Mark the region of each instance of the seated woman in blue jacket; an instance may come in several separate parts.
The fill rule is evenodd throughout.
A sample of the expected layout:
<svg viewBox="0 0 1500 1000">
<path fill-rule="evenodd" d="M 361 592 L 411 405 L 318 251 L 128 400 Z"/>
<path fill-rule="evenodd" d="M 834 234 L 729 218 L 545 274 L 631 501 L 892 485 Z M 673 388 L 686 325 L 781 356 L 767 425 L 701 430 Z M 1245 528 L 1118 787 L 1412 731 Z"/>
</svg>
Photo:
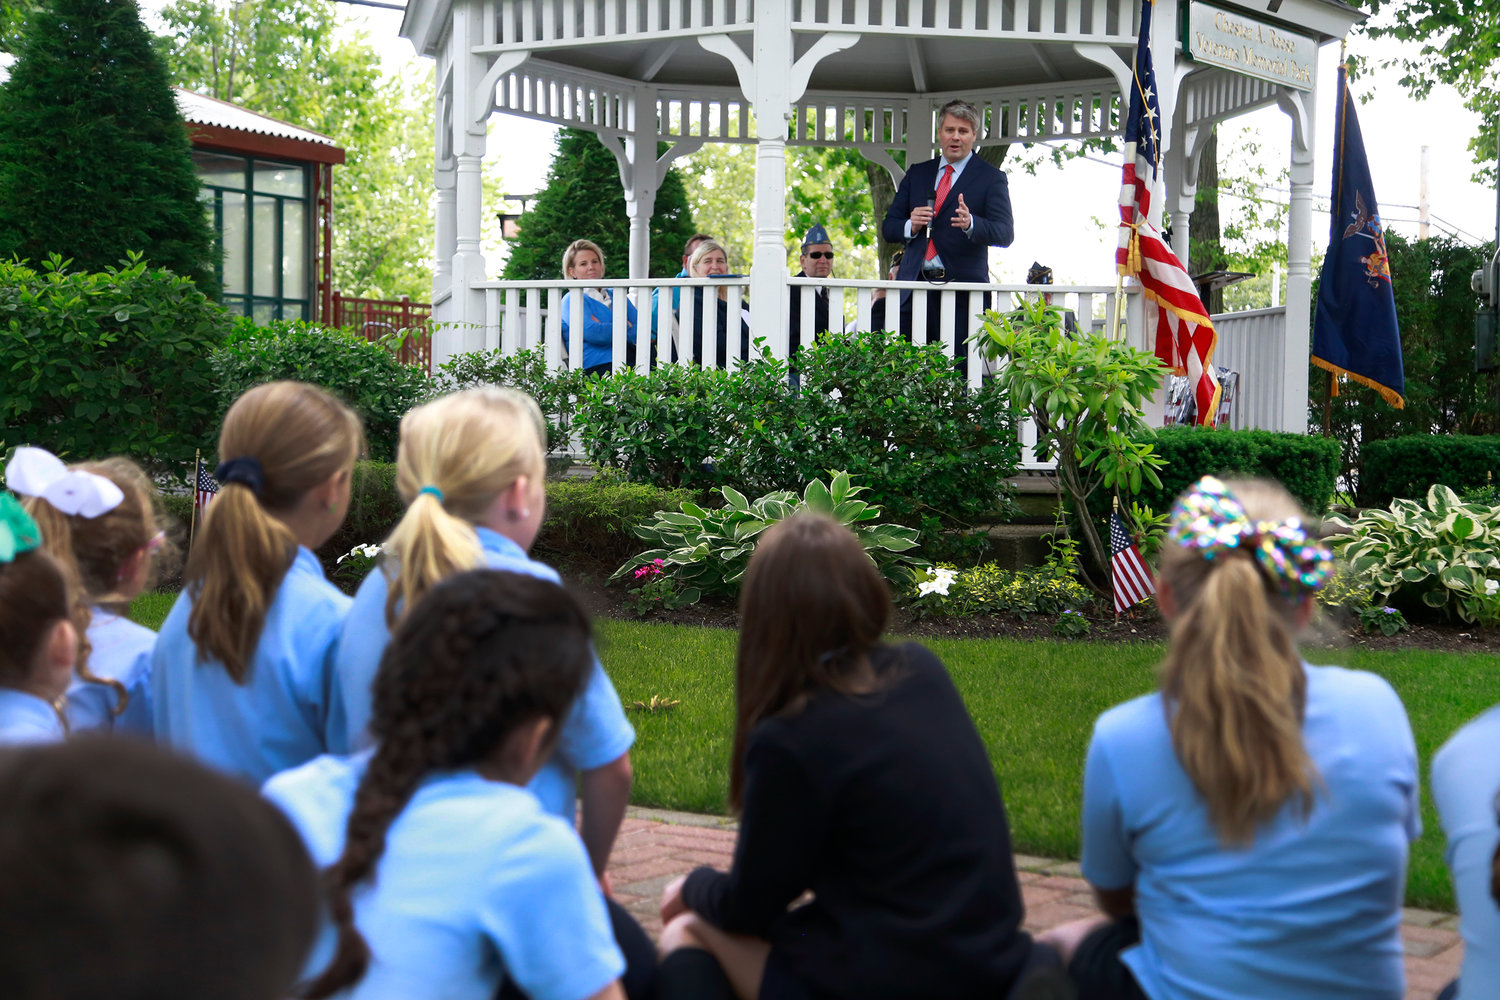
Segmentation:
<svg viewBox="0 0 1500 1000">
<path fill-rule="evenodd" d="M 583 293 L 583 366 L 586 374 L 609 374 L 612 368 L 613 354 L 613 304 L 611 291 L 603 288 L 584 288 Z M 588 240 L 577 240 L 568 246 L 563 255 L 563 273 L 567 278 L 575 280 L 599 280 L 604 276 L 604 255 L 598 245 Z M 562 298 L 562 335 L 565 352 L 569 349 L 573 291 L 569 291 Z M 628 345 L 635 345 L 637 315 L 635 306 L 627 298 L 625 305 L 627 312 L 626 336 Z M 625 364 L 632 364 L 631 359 L 627 358 Z"/>
</svg>

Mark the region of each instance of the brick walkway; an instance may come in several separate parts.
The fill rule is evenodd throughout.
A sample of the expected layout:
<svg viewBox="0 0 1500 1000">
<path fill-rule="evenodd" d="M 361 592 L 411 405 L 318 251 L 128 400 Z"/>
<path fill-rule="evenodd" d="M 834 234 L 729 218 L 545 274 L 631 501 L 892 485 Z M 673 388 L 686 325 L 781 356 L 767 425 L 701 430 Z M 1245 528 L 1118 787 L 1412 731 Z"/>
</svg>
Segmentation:
<svg viewBox="0 0 1500 1000">
<path fill-rule="evenodd" d="M 654 937 L 659 931 L 658 904 L 662 888 L 672 879 L 700 865 L 728 868 L 736 835 L 732 821 L 717 817 L 632 808 L 623 826 L 611 859 L 610 872 L 616 899 L 629 909 Z M 1457 974 L 1463 952 L 1455 915 L 1408 908 L 1403 927 L 1408 985 L 1407 1000 L 1429 1000 Z M 1096 912 L 1088 889 L 1075 862 L 1060 862 L 1017 854 L 1016 861 L 1027 913 L 1026 929 L 1035 932 Z"/>
</svg>

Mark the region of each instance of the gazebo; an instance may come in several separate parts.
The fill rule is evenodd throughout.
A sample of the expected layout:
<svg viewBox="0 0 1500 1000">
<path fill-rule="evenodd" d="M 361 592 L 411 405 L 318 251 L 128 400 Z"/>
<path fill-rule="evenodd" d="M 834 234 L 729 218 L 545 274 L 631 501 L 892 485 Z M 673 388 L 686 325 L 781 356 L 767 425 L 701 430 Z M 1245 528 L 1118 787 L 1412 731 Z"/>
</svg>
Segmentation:
<svg viewBox="0 0 1500 1000">
<path fill-rule="evenodd" d="M 617 158 L 631 225 L 630 276 L 605 282 L 639 298 L 664 285 L 725 283 L 718 279 L 649 279 L 647 226 L 658 187 L 671 161 L 712 141 L 756 146 L 755 240 L 748 291 L 751 316 L 786 317 L 788 297 L 828 283 L 788 277 L 784 246 L 786 145 L 850 146 L 900 180 L 904 166 L 934 155 L 935 110 L 954 96 L 974 101 L 988 119 L 988 143 L 1049 143 L 1119 135 L 1122 129 L 1141 14 L 1135 0 L 409 0 L 400 33 L 437 62 L 435 318 L 445 324 L 433 345 L 436 358 L 484 346 L 510 350 L 542 344 L 555 364 L 563 363 L 558 303 L 563 292 L 583 282 L 491 282 L 480 247 L 481 177 L 489 118 L 497 111 L 593 131 Z M 1156 0 L 1151 33 L 1163 127 L 1165 191 L 1176 253 L 1184 259 L 1198 162 L 1211 124 L 1271 104 L 1288 113 L 1292 133 L 1289 259 L 1285 307 L 1223 320 L 1218 359 L 1245 372 L 1239 425 L 1305 431 L 1317 65 L 1321 45 L 1342 37 L 1363 14 L 1336 0 Z M 1147 349 L 1135 294 L 1119 299 L 1109 261 L 1100 261 L 1100 285 L 1053 286 L 1085 321 L 1126 308 L 1128 340 Z M 1024 285 L 912 284 L 834 279 L 831 290 L 863 321 L 876 288 L 912 288 L 914 296 L 941 295 L 950 316 L 955 291 L 1036 291 Z M 785 320 L 757 325 L 774 352 L 785 355 Z M 616 310 L 616 359 L 624 356 L 623 310 Z M 733 316 L 742 291 L 731 288 Z"/>
</svg>

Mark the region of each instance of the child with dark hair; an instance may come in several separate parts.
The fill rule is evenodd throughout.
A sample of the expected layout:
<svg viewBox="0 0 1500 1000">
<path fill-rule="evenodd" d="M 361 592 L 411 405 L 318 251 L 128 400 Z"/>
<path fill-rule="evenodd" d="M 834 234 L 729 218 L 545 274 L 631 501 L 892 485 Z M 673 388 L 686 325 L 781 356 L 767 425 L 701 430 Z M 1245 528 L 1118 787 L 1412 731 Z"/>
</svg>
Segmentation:
<svg viewBox="0 0 1500 1000">
<path fill-rule="evenodd" d="M 1054 955 L 1037 948 L 1020 928 L 1023 911 L 1004 808 L 985 747 L 943 665 L 921 645 L 881 643 L 891 607 L 887 586 L 856 537 L 830 518 L 801 514 L 766 531 L 751 560 L 742 591 L 730 800 L 742 817 L 730 872 L 700 868 L 663 891 L 661 995 L 665 998 L 900 998 L 939 996 L 955 1000 L 1054 995 L 1045 990 L 1063 986 Z M 788 906 L 810 889 L 814 899 L 789 911 Z"/>
<path fill-rule="evenodd" d="M 57 706 L 69 684 L 79 649 L 79 633 L 74 625 L 68 589 L 61 566 L 41 548 L 41 533 L 33 519 L 10 493 L 0 493 L 0 743 L 52 742 L 66 737 L 66 724 Z"/>
<path fill-rule="evenodd" d="M 86 737 L 65 744 L 11 749 L 0 753 L 0 928 L 0 968 L 7 1000 L 187 1000 L 277 1000 L 289 994 L 317 927 L 317 875 L 304 848 L 285 818 L 247 787 L 147 743 Z"/>
<path fill-rule="evenodd" d="M 567 822 L 547 813 L 525 786 L 547 759 L 565 716 L 586 684 L 594 663 L 587 619 L 575 601 L 556 584 L 527 575 L 474 569 L 434 582 L 401 620 L 381 660 L 372 691 L 370 730 L 376 741 L 373 751 L 350 758 L 324 757 L 270 779 L 264 793 L 286 811 L 325 870 L 331 927 L 311 966 L 319 972 L 302 994 L 310 998 L 442 997 L 446 1000 L 493 1000 L 503 981 L 534 1000 L 619 999 L 624 961 L 615 943 L 601 894 L 582 844 Z"/>
<path fill-rule="evenodd" d="M 155 489 L 138 465 L 127 458 L 117 457 L 69 466 L 42 448 L 20 447 L 6 469 L 7 486 L 27 498 L 24 506 L 39 522 L 46 550 L 57 560 L 70 584 L 76 625 L 84 631 L 84 644 L 66 697 L 65 712 L 71 732 L 118 729 L 144 735 L 153 733 L 150 687 L 151 655 L 157 633 L 130 621 L 126 614 L 130 601 L 151 584 L 166 537 L 154 503 Z"/>
</svg>

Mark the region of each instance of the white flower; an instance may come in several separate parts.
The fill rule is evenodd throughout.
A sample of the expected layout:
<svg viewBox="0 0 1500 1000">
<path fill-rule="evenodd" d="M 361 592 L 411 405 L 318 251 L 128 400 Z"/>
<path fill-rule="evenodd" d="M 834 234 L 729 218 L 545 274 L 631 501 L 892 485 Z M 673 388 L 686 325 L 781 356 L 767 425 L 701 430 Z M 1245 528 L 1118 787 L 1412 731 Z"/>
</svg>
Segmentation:
<svg viewBox="0 0 1500 1000">
<path fill-rule="evenodd" d="M 958 575 L 956 570 L 941 568 L 937 568 L 932 571 L 932 578 L 919 584 L 918 589 L 919 596 L 925 596 L 932 593 L 937 593 L 946 597 L 950 587 L 956 580 Z"/>
<path fill-rule="evenodd" d="M 357 545 L 347 553 L 341 556 L 336 560 L 336 564 L 340 563 L 353 556 L 359 556 L 370 559 L 376 558 L 381 553 L 382 549 L 381 545 L 369 544 Z"/>
<path fill-rule="evenodd" d="M 1486 596 L 1495 596 L 1500 590 L 1500 581 L 1486 579 L 1485 584 L 1485 592 Z"/>
</svg>

